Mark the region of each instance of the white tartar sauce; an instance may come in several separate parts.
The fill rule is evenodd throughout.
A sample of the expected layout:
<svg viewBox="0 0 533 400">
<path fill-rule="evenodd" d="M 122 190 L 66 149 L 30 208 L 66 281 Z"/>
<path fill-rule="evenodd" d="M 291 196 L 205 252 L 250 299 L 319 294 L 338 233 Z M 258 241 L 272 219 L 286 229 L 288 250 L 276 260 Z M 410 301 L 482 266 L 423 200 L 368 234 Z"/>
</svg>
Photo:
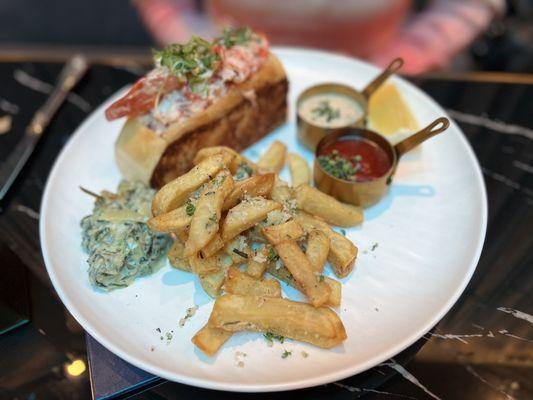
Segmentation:
<svg viewBox="0 0 533 400">
<path fill-rule="evenodd" d="M 328 128 L 336 128 L 351 125 L 360 119 L 364 113 L 360 104 L 351 98 L 342 94 L 331 92 L 313 95 L 303 100 L 298 107 L 298 112 L 299 116 L 308 122 L 321 127 Z"/>
</svg>

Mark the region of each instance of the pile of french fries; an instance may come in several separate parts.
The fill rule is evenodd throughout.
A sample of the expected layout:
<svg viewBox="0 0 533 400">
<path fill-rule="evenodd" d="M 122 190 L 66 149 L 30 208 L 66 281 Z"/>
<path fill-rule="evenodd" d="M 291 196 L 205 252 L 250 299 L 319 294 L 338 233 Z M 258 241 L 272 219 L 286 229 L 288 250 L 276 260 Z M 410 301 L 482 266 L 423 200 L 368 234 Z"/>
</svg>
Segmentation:
<svg viewBox="0 0 533 400">
<path fill-rule="evenodd" d="M 346 227 L 360 224 L 364 217 L 360 208 L 342 203 L 310 186 L 311 172 L 305 160 L 297 154 L 287 154 L 286 146 L 277 140 L 255 164 L 230 148 L 221 146 L 205 148 L 199 151 L 194 160 L 194 166 L 190 171 L 167 184 L 156 193 L 152 205 L 153 216 L 147 224 L 154 231 L 170 233 L 176 239 L 168 254 L 171 266 L 197 275 L 204 290 L 216 300 L 208 323 L 193 337 L 192 342 L 206 354 L 212 356 L 234 332 L 247 331 L 270 333 L 309 343 L 324 348 L 333 348 L 347 338 L 341 319 L 330 307 L 339 307 L 341 303 L 341 283 L 322 274 L 328 260 L 335 275 L 340 278 L 347 276 L 353 268 L 357 254 L 357 247 L 343 235 L 333 230 L 330 225 Z M 282 297 L 279 280 L 266 278 L 267 274 L 287 283 L 303 293 L 308 302 L 295 302 Z M 288 160 L 291 179 L 291 187 L 277 176 Z"/>
</svg>

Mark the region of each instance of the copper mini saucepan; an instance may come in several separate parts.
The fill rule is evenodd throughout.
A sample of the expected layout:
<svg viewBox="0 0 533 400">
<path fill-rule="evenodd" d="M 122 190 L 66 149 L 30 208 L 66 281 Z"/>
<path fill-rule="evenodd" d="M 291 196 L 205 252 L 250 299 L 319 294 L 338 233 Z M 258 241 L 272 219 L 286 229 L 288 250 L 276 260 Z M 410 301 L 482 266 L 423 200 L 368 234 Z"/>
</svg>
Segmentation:
<svg viewBox="0 0 533 400">
<path fill-rule="evenodd" d="M 297 123 L 297 135 L 301 143 L 311 150 L 314 150 L 319 141 L 325 136 L 341 128 L 348 127 L 365 127 L 368 110 L 368 103 L 370 98 L 373 94 L 391 75 L 399 70 L 403 65 L 403 59 L 396 58 L 373 80 L 361 91 L 359 91 L 349 86 L 336 83 L 326 83 L 313 86 L 307 89 L 299 95 L 296 105 Z M 312 97 L 321 94 L 334 94 L 346 96 L 355 102 L 362 111 L 361 117 L 345 126 L 325 127 L 304 118 L 300 115 L 300 109 L 304 101 Z"/>
<path fill-rule="evenodd" d="M 348 128 L 336 131 L 321 139 L 316 148 L 314 164 L 314 179 L 316 187 L 322 191 L 335 197 L 340 201 L 364 207 L 370 206 L 378 202 L 387 192 L 400 159 L 403 155 L 428 139 L 446 130 L 450 124 L 447 118 L 441 117 L 411 136 L 392 146 L 387 139 L 375 132 L 364 128 Z M 337 178 L 324 170 L 318 163 L 318 157 L 323 154 L 323 150 L 332 143 L 347 139 L 352 140 L 366 140 L 378 146 L 386 153 L 390 163 L 388 170 L 380 176 L 369 180 L 361 181 L 351 181 Z"/>
</svg>

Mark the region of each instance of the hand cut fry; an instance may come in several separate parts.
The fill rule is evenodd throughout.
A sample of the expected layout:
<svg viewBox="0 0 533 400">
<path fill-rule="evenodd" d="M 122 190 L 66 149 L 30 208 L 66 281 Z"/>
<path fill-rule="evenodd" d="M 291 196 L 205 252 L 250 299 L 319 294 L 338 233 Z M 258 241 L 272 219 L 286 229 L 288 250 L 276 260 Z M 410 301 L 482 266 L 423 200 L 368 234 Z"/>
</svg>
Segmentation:
<svg viewBox="0 0 533 400">
<path fill-rule="evenodd" d="M 229 256 L 222 251 L 212 256 L 207 258 L 201 258 L 200 256 L 196 255 L 189 258 L 189 262 L 191 267 L 192 272 L 200 276 L 212 274 L 217 272 L 221 270 L 225 270 L 234 263 L 230 256 Z"/>
<path fill-rule="evenodd" d="M 255 197 L 260 196 L 267 197 L 272 189 L 275 181 L 275 174 L 269 173 L 271 174 L 259 175 L 255 175 L 247 179 L 235 182 L 234 187 L 232 191 L 225 200 L 223 210 L 228 210 L 238 204 L 246 196 Z"/>
<path fill-rule="evenodd" d="M 262 247 L 261 249 L 256 251 L 255 254 L 252 254 L 249 259 L 246 268 L 246 274 L 256 279 L 261 279 L 263 276 L 268 264 L 267 257 L 267 251 L 266 247 Z"/>
<path fill-rule="evenodd" d="M 222 268 L 220 271 L 205 275 L 199 276 L 200 283 L 202 287 L 209 296 L 213 298 L 216 298 L 222 294 L 222 288 L 225 278 L 227 268 Z"/>
<path fill-rule="evenodd" d="M 183 253 L 184 251 L 184 244 L 180 241 L 176 239 L 173 244 L 169 250 L 168 254 L 168 258 L 171 265 L 176 268 L 187 272 L 191 272 L 191 267 L 188 260 L 185 257 Z"/>
<path fill-rule="evenodd" d="M 176 238 L 180 240 L 184 245 L 188 238 L 188 231 L 189 227 L 187 226 L 186 228 L 174 231 L 174 232 L 171 233 L 176 236 Z"/>
<path fill-rule="evenodd" d="M 327 235 L 330 240 L 330 244 L 328 256 L 328 260 L 337 277 L 342 278 L 348 275 L 353 269 L 358 251 L 357 247 L 348 239 L 344 236 L 332 230 L 328 224 L 303 212 L 298 212 L 294 219 L 308 232 L 314 229 L 318 229 Z"/>
<path fill-rule="evenodd" d="M 214 155 L 224 153 L 234 157 L 228 165 L 229 169 L 234 175 L 239 166 L 243 164 L 247 164 L 252 170 L 254 173 L 257 169 L 256 164 L 251 161 L 231 148 L 226 146 L 214 146 L 210 147 L 207 147 L 199 150 L 194 159 L 192 164 L 196 165 L 205 159 Z"/>
<path fill-rule="evenodd" d="M 155 231 L 160 232 L 168 233 L 182 230 L 186 228 L 190 225 L 197 200 L 191 200 L 191 201 L 171 211 L 159 215 L 148 220 L 147 224 L 149 228 Z"/>
<path fill-rule="evenodd" d="M 228 194 L 230 193 L 233 187 L 233 180 L 228 170 L 223 170 L 210 182 L 206 186 L 201 194 L 191 221 L 188 240 L 185 245 L 185 255 L 189 257 L 196 253 L 208 244 L 218 232 L 223 203 Z"/>
<path fill-rule="evenodd" d="M 250 248 L 244 235 L 238 235 L 229 242 L 224 246 L 224 253 L 231 257 L 234 263 L 238 265 L 243 263 L 247 261 L 252 253 Z"/>
<path fill-rule="evenodd" d="M 208 258 L 212 256 L 218 252 L 225 247 L 225 243 L 222 239 L 219 233 L 217 232 L 211 240 L 206 245 L 201 251 L 200 249 L 201 255 L 204 258 Z"/>
<path fill-rule="evenodd" d="M 287 149 L 285 145 L 279 141 L 275 140 L 265 154 L 261 156 L 257 164 L 260 171 L 268 171 L 278 173 L 284 167 Z"/>
<path fill-rule="evenodd" d="M 272 190 L 271 189 L 270 197 L 271 199 L 280 203 L 284 204 L 294 199 L 294 193 L 293 189 L 287 186 L 274 186 Z"/>
<path fill-rule="evenodd" d="M 311 181 L 311 171 L 309 166 L 307 162 L 304 158 L 297 154 L 293 153 L 289 153 L 287 157 L 291 179 L 291 186 L 296 187 L 301 184 L 309 184 Z"/>
<path fill-rule="evenodd" d="M 281 298 L 272 298 L 253 296 L 239 296 L 230 294 L 219 297 L 215 302 L 208 324 L 232 332 L 244 331 L 269 332 L 296 340 L 307 342 L 322 348 L 331 348 L 340 344 L 347 336 L 342 322 L 334 311 L 325 307 L 316 308 L 308 304 L 296 302 Z"/>
<path fill-rule="evenodd" d="M 250 228 L 265 218 L 269 212 L 282 207 L 282 205 L 276 202 L 259 197 L 254 197 L 256 198 L 245 199 L 236 206 L 229 210 L 222 226 L 221 233 L 222 238 L 224 241 L 228 241 L 242 232 Z"/>
<path fill-rule="evenodd" d="M 271 275 L 284 282 L 288 285 L 302 292 L 302 289 L 295 280 L 292 275 L 286 267 L 282 265 L 278 265 L 271 263 L 267 264 L 267 272 Z M 328 285 L 330 289 L 330 293 L 328 299 L 324 304 L 324 306 L 331 307 L 339 307 L 341 303 L 342 290 L 342 286 L 340 282 L 330 278 L 324 276 L 324 282 Z"/>
<path fill-rule="evenodd" d="M 297 240 L 305 234 L 301 226 L 294 220 L 291 220 L 287 222 L 279 225 L 268 226 L 262 229 L 263 234 L 271 244 L 276 245 L 284 241 L 291 240 Z"/>
<path fill-rule="evenodd" d="M 341 305 L 342 293 L 342 284 L 338 281 L 329 277 L 325 277 L 324 281 L 327 283 L 330 288 L 330 295 L 325 305 L 329 307 L 338 307 Z"/>
<path fill-rule="evenodd" d="M 315 215 L 323 219 L 332 225 L 344 227 L 349 227 L 361 224 L 363 221 L 363 213 L 362 208 L 346 204 L 340 202 L 333 197 L 326 194 L 317 189 L 305 184 L 298 186 L 295 190 L 295 196 L 298 208 L 310 214 Z"/>
<path fill-rule="evenodd" d="M 298 245 L 295 241 L 286 241 L 275 245 L 275 249 L 284 265 L 288 269 L 302 291 L 306 296 L 311 304 L 317 308 L 327 302 L 330 294 L 330 287 L 322 281 L 320 281 L 318 276 L 314 272 L 313 268 L 309 261 Z"/>
<path fill-rule="evenodd" d="M 213 327 L 208 324 L 206 324 L 203 328 L 198 331 L 195 336 L 191 339 L 192 343 L 198 347 L 203 353 L 209 356 L 213 356 L 227 340 L 231 337 L 233 333 L 219 328 Z"/>
<path fill-rule="evenodd" d="M 155 216 L 168 212 L 179 207 L 185 202 L 192 192 L 196 190 L 203 184 L 208 181 L 231 162 L 234 157 L 225 153 L 221 154 L 217 154 L 204 160 L 185 174 L 164 185 L 155 195 L 152 202 L 152 214 Z"/>
<path fill-rule="evenodd" d="M 305 253 L 310 262 L 316 274 L 321 274 L 326 264 L 329 251 L 330 244 L 330 240 L 328 236 L 317 228 L 308 232 L 307 245 L 307 249 Z"/>
<path fill-rule="evenodd" d="M 255 279 L 246 274 L 236 267 L 229 267 L 224 285 L 225 292 L 245 296 L 281 297 L 281 288 L 278 281 L 269 279 L 261 280 Z"/>
<path fill-rule="evenodd" d="M 266 271 L 271 275 L 284 282 L 288 285 L 300 291 L 302 291 L 298 284 L 295 280 L 292 275 L 289 271 L 284 265 L 280 264 L 272 263 L 268 263 L 267 266 Z"/>
</svg>

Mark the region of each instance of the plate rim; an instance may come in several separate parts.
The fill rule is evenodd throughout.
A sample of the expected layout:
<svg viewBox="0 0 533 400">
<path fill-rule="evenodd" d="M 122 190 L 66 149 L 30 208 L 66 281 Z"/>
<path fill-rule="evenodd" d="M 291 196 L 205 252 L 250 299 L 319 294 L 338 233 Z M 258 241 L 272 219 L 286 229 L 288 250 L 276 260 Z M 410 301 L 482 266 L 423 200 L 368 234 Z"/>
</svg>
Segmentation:
<svg viewBox="0 0 533 400">
<path fill-rule="evenodd" d="M 442 107 L 426 93 L 410 82 L 401 77 L 397 77 L 402 83 L 407 85 L 427 102 L 435 104 L 444 111 L 445 115 L 459 132 L 459 137 L 474 168 L 474 175 L 481 192 L 481 201 L 480 210 L 481 222 L 480 233 L 468 267 L 460 283 L 447 301 L 440 305 L 439 310 L 426 324 L 415 331 L 405 339 L 386 351 L 369 359 L 355 367 L 349 367 L 323 375 L 318 378 L 300 379 L 292 382 L 276 384 L 248 384 L 244 382 L 237 384 L 214 381 L 210 379 L 193 377 L 182 373 L 178 374 L 168 374 L 164 371 L 143 362 L 116 347 L 92 329 L 91 325 L 78 311 L 62 290 L 52 267 L 48 253 L 45 230 L 47 218 L 44 212 L 48 207 L 52 195 L 50 183 L 59 172 L 59 166 L 70 150 L 73 145 L 75 137 L 100 116 L 105 106 L 110 103 L 111 99 L 117 98 L 126 88 L 120 89 L 105 100 L 85 118 L 81 124 L 77 126 L 74 132 L 60 151 L 54 162 L 46 181 L 40 208 L 39 234 L 42 254 L 46 269 L 55 290 L 66 308 L 84 329 L 89 334 L 107 349 L 129 363 L 147 372 L 171 381 L 202 388 L 215 390 L 241 392 L 266 392 L 292 390 L 312 387 L 344 379 L 367 370 L 395 356 L 413 344 L 429 331 L 447 314 L 463 293 L 471 279 L 477 267 L 482 251 L 486 235 L 488 216 L 488 204 L 486 187 L 479 162 L 469 142 L 461 129 Z M 378 68 L 364 61 L 337 53 L 302 47 L 282 46 L 276 46 L 272 49 L 274 53 L 294 53 L 335 58 L 343 62 L 355 62 L 379 72 Z"/>
</svg>

